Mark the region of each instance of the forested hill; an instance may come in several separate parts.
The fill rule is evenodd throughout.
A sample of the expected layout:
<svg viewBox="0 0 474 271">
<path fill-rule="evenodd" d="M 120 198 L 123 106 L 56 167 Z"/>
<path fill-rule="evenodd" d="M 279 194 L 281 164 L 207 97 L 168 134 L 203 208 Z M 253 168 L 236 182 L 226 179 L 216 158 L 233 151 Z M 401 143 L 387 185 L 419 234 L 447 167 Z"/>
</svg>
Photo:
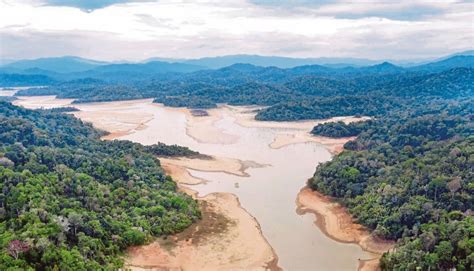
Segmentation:
<svg viewBox="0 0 474 271">
<path fill-rule="evenodd" d="M 474 206 L 474 97 L 456 99 L 421 99 L 400 110 L 394 110 L 375 120 L 365 123 L 346 125 L 342 123 L 318 125 L 313 131 L 314 134 L 337 137 L 358 135 L 357 139 L 346 144 L 345 151 L 331 161 L 319 166 L 309 184 L 312 188 L 334 197 L 342 202 L 356 218 L 358 222 L 373 230 L 376 235 L 398 241 L 395 250 L 383 256 L 381 264 L 383 270 L 472 270 L 474 266 L 474 220 L 472 211 Z M 453 91 L 446 86 L 446 93 Z"/>
<path fill-rule="evenodd" d="M 472 95 L 472 85 L 466 85 L 472 78 L 474 56 L 463 56 L 459 60 L 447 59 L 437 63 L 432 63 L 415 68 L 402 68 L 389 63 L 357 68 L 352 67 L 334 68 L 317 65 L 311 65 L 285 69 L 273 67 L 260 67 L 247 64 L 238 64 L 215 70 L 204 70 L 182 73 L 175 72 L 161 73 L 159 68 L 148 68 L 149 64 L 132 65 L 100 66 L 90 73 L 75 74 L 80 77 L 73 80 L 62 80 L 57 78 L 46 88 L 23 90 L 17 95 L 57 95 L 61 98 L 75 98 L 77 103 L 86 102 L 147 98 L 153 98 L 158 102 L 171 106 L 185 106 L 195 108 L 205 108 L 214 107 L 219 103 L 227 103 L 236 105 L 247 104 L 271 106 L 260 113 L 258 118 L 264 120 L 286 120 L 331 117 L 338 111 L 347 107 L 339 105 L 337 109 L 322 115 L 316 108 L 327 103 L 339 102 L 330 99 L 341 96 L 352 107 L 369 108 L 360 114 L 374 114 L 373 109 L 380 107 L 380 96 L 409 98 L 431 95 L 442 96 L 454 94 L 444 93 L 446 86 L 453 90 L 455 85 L 465 91 L 462 95 Z M 358 100 L 355 105 L 351 96 L 361 96 L 370 95 L 379 99 L 372 104 L 361 104 Z M 350 108 L 339 114 L 344 114 L 359 110 Z M 19 85 L 26 85 L 19 76 Z M 48 74 L 50 80 L 56 76 Z M 0 76 L 0 85 L 6 85 L 2 81 Z M 391 99 L 390 103 L 396 102 Z"/>
<path fill-rule="evenodd" d="M 182 230 L 200 217 L 196 201 L 176 190 L 176 184 L 164 174 L 154 154 L 177 155 L 196 155 L 188 149 L 159 145 L 145 148 L 139 144 L 125 141 L 102 141 L 98 139 L 103 133 L 69 115 L 47 111 L 33 111 L 20 108 L 5 102 L 0 103 L 0 270 L 116 270 L 122 266 L 121 253 L 127 246 L 143 244 L 153 236 L 170 234 Z"/>
</svg>

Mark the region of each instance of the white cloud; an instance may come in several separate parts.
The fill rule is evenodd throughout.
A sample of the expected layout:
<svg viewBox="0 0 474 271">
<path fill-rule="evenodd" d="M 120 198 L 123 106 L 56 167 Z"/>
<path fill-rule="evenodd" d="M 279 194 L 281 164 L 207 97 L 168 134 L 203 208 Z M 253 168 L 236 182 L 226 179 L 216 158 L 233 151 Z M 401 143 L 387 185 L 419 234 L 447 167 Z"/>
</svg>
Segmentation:
<svg viewBox="0 0 474 271">
<path fill-rule="evenodd" d="M 90 11 L 85 11 L 74 7 L 45 5 L 39 0 L 4 1 L 0 1 L 0 57 L 9 58 L 37 57 L 67 54 L 106 60 L 123 59 L 140 59 L 157 56 L 183 58 L 245 53 L 271 55 L 275 54 L 300 57 L 343 56 L 378 58 L 419 58 L 433 56 L 473 47 L 474 35 L 473 22 L 474 4 L 448 1 L 383 1 L 358 3 L 338 2 L 314 7 L 302 5 L 291 7 L 260 5 L 244 1 L 231 0 L 223 1 L 171 1 L 121 3 Z M 394 19 L 398 14 L 404 14 L 408 10 L 416 10 L 410 19 Z"/>
</svg>

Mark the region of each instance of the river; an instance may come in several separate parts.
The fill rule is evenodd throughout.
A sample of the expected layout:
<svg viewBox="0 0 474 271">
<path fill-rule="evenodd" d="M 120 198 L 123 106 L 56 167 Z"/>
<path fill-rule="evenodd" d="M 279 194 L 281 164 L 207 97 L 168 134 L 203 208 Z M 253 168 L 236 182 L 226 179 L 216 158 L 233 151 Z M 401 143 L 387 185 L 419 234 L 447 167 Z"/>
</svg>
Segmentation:
<svg viewBox="0 0 474 271">
<path fill-rule="evenodd" d="M 197 192 L 200 197 L 216 192 L 232 193 L 237 197 L 242 207 L 257 220 L 262 233 L 278 257 L 278 266 L 286 270 L 356 270 L 359 265 L 359 259 L 371 259 L 372 255 L 362 250 L 358 245 L 338 242 L 330 238 L 315 226 L 313 214 L 301 215 L 297 213 L 296 196 L 305 185 L 306 180 L 312 176 L 317 165 L 331 159 L 332 155 L 328 146 L 305 138 L 315 122 L 288 123 L 258 122 L 251 120 L 250 108 L 225 106 L 211 111 L 211 117 L 194 117 L 183 109 L 175 109 L 153 104 L 148 99 L 135 102 L 116 102 L 73 105 L 82 110 L 76 116 L 92 123 L 99 128 L 115 131 L 114 138 L 129 140 L 147 145 L 159 142 L 182 145 L 205 154 L 223 158 L 230 158 L 242 164 L 241 174 L 232 174 L 219 169 L 193 169 L 192 160 L 188 161 L 185 165 L 189 174 L 206 182 L 193 185 L 182 185 Z M 63 106 L 69 104 L 71 100 L 65 100 L 24 97 L 15 103 L 31 108 Z M 280 139 L 278 146 L 273 145 Z"/>
</svg>

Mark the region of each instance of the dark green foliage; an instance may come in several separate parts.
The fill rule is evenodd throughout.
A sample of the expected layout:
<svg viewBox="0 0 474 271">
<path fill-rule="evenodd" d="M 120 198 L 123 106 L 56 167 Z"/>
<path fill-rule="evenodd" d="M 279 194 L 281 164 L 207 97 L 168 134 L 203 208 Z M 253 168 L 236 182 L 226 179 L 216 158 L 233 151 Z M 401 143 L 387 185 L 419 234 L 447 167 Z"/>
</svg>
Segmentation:
<svg viewBox="0 0 474 271">
<path fill-rule="evenodd" d="M 258 120 L 292 120 L 315 119 L 324 119 L 339 116 L 350 116 L 355 115 L 376 116 L 387 112 L 401 106 L 402 102 L 400 99 L 378 95 L 372 96 L 361 95 L 357 96 L 348 96 L 320 97 L 304 99 L 293 102 L 284 102 L 258 112 L 255 118 Z"/>
<path fill-rule="evenodd" d="M 170 178 L 165 176 L 153 154 L 146 153 L 140 144 L 124 141 L 100 141 L 101 133 L 71 116 L 47 111 L 32 111 L 16 107 L 4 102 L 0 103 L 0 270 L 116 270 L 123 265 L 120 254 L 127 246 L 143 244 L 153 236 L 173 233 L 184 229 L 200 216 L 196 202 L 189 197 L 176 191 L 176 185 Z M 19 244 L 26 244 L 21 250 L 15 249 Z"/>
<path fill-rule="evenodd" d="M 338 138 L 345 137 L 350 137 L 355 136 L 359 134 L 363 131 L 368 129 L 373 121 L 364 121 L 354 122 L 347 124 L 341 121 L 337 122 L 331 122 L 319 124 L 312 129 L 311 134 L 322 136 Z"/>
<path fill-rule="evenodd" d="M 384 64 L 363 68 L 334 69 L 318 66 L 306 66 L 290 69 L 266 68 L 243 64 L 236 64 L 217 70 L 200 71 L 193 73 L 158 75 L 152 80 L 123 74 L 124 80 L 114 81 L 93 79 L 75 80 L 52 85 L 46 88 L 23 90 L 16 95 L 56 95 L 60 98 L 76 98 L 74 103 L 147 98 L 155 98 L 155 102 L 175 107 L 211 108 L 220 103 L 235 105 L 257 105 L 270 106 L 258 113 L 257 120 L 287 120 L 318 119 L 344 115 L 353 115 L 357 114 L 373 116 L 382 115 L 394 109 L 399 109 L 417 99 L 432 96 L 447 98 L 466 97 L 473 95 L 473 69 L 464 67 L 456 68 L 432 74 L 424 72 L 410 72 L 388 64 Z"/>
<path fill-rule="evenodd" d="M 209 157 L 198 152 L 191 150 L 187 147 L 180 146 L 176 145 L 167 145 L 163 143 L 157 143 L 159 144 L 155 144 L 148 146 L 144 146 L 143 149 L 146 152 L 153 154 L 153 155 L 169 157 L 181 157 L 200 158 Z"/>
<path fill-rule="evenodd" d="M 318 167 L 310 185 L 314 189 L 340 199 L 360 223 L 374 230 L 375 234 L 387 238 L 399 240 L 396 250 L 383 256 L 382 267 L 387 270 L 414 270 L 419 267 L 423 270 L 447 270 L 454 267 L 460 270 L 470 270 L 474 264 L 474 221 L 471 216 L 474 205 L 474 99 L 469 98 L 457 101 L 437 99 L 429 102 L 413 103 L 410 110 L 392 112 L 376 120 L 353 141 L 349 142 L 345 146 L 347 150 L 330 161 Z"/>
<path fill-rule="evenodd" d="M 398 240 L 396 249 L 382 257 L 382 267 L 387 270 L 449 270 L 474 270 L 474 228 L 472 216 L 474 188 L 474 114 L 472 57 L 449 59 L 436 64 L 406 69 L 387 63 L 368 67 L 335 69 L 314 65 L 285 69 L 238 64 L 216 70 L 207 70 L 184 74 L 140 74 L 114 70 L 90 75 L 103 80 L 85 79 L 53 84 L 49 87 L 20 91 L 18 95 L 57 95 L 63 98 L 74 98 L 81 102 L 150 98 L 169 106 L 199 108 L 211 108 L 220 103 L 269 106 L 257 113 L 258 120 L 279 120 L 323 119 L 337 116 L 358 115 L 373 116 L 373 121 L 347 125 L 339 123 L 314 127 L 313 134 L 336 137 L 358 135 L 357 140 L 346 143 L 344 152 L 333 160 L 318 167 L 310 186 L 324 193 L 338 198 L 360 222 L 381 236 Z M 174 191 L 174 183 L 164 177 L 152 156 L 198 155 L 188 149 L 160 144 L 146 147 L 129 142 L 101 142 L 97 140 L 101 133 L 86 125 L 71 122 L 70 117 L 47 113 L 35 118 L 6 112 L 12 116 L 0 126 L 0 142 L 4 143 L 0 164 L 10 186 L 32 189 L 37 186 L 24 183 L 29 176 L 48 188 L 43 193 L 57 195 L 57 201 L 47 201 L 47 207 L 21 208 L 30 201 L 36 204 L 40 200 L 27 198 L 35 192 L 13 194 L 16 200 L 9 211 L 2 210 L 1 214 L 13 221 L 30 221 L 30 217 L 40 217 L 38 211 L 53 206 L 49 213 L 76 221 L 92 216 L 105 217 L 94 225 L 106 233 L 119 232 L 120 239 L 109 235 L 91 236 L 92 230 L 84 232 L 85 226 L 70 228 L 59 241 L 50 237 L 58 247 L 53 253 L 20 253 L 19 261 L 4 253 L 0 263 L 25 269 L 35 262 L 43 264 L 54 261 L 61 270 L 73 265 L 74 269 L 96 269 L 96 264 L 118 267 L 115 255 L 125 245 L 142 243 L 148 236 L 172 232 L 188 225 L 197 215 L 193 203 Z M 111 197 L 105 197 L 98 206 L 110 206 L 106 213 L 91 208 L 84 199 L 99 188 L 84 189 L 83 182 L 107 186 L 106 191 L 119 191 L 120 199 L 130 196 L 128 184 L 135 190 L 137 183 L 141 185 L 138 195 L 160 193 L 159 199 L 149 196 L 153 208 L 132 195 L 127 204 L 114 198 L 114 205 L 106 205 Z M 70 182 L 81 184 L 82 194 L 66 194 L 73 199 L 65 203 L 61 188 L 64 179 L 57 167 L 58 162 L 74 172 Z M 30 235 L 6 222 L 0 225 L 0 234 L 11 233 L 13 237 L 3 237 L 2 249 L 7 249 L 10 241 L 29 241 Z M 100 253 L 89 254 L 81 249 L 80 243 L 97 243 Z M 119 221 L 111 227 L 108 214 Z M 29 216 L 21 216 L 23 212 L 37 212 Z M 37 248 L 34 241 L 28 248 Z M 159 223 L 151 224 L 157 216 Z M 56 236 L 61 234 L 48 228 Z M 5 192 L 0 198 L 5 203 Z M 94 238 L 89 240 L 80 234 Z"/>
<path fill-rule="evenodd" d="M 13 74 L 5 73 L 0 73 L 0 86 L 7 86 L 11 87 L 20 86 L 42 86 L 51 84 L 55 82 L 56 81 L 47 76 L 43 75 L 38 75 L 34 74 L 30 75 L 26 74 L 17 74 L 11 73 Z"/>
<path fill-rule="evenodd" d="M 53 108 L 48 110 L 44 110 L 47 111 L 55 113 L 59 113 L 74 112 L 80 111 L 80 110 L 74 107 L 60 107 L 56 108 Z"/>
<path fill-rule="evenodd" d="M 12 102 L 13 101 L 17 99 L 16 97 L 12 96 L 0 96 L 0 101 Z"/>
</svg>

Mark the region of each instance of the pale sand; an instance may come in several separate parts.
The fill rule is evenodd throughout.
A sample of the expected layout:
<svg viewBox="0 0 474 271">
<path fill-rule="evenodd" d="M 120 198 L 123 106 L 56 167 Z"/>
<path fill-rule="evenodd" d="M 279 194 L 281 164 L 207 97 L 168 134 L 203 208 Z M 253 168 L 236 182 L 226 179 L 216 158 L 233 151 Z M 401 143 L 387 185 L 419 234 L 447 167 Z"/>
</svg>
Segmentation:
<svg viewBox="0 0 474 271">
<path fill-rule="evenodd" d="M 239 138 L 239 136 L 225 132 L 224 130 L 219 128 L 215 126 L 215 123 L 223 118 L 223 112 L 224 112 L 221 108 L 207 109 L 208 116 L 195 116 L 192 114 L 190 109 L 182 107 L 178 108 L 174 108 L 166 107 L 167 110 L 172 110 L 180 112 L 185 114 L 186 118 L 186 134 L 198 142 L 202 143 L 215 144 L 232 144 L 236 142 Z M 164 104 L 153 104 L 159 107 L 165 108 Z"/>
<path fill-rule="evenodd" d="M 167 110 L 174 110 L 184 113 L 186 117 L 186 134 L 200 143 L 219 144 L 233 144 L 239 139 L 238 135 L 231 134 L 215 126 L 216 122 L 223 119 L 226 114 L 235 119 L 236 123 L 244 127 L 257 128 L 292 129 L 291 133 L 287 133 L 283 131 L 277 133 L 274 140 L 269 146 L 273 148 L 281 148 L 288 145 L 309 142 L 316 142 L 325 145 L 331 152 L 335 152 L 338 144 L 343 141 L 347 141 L 349 138 L 337 139 L 313 136 L 309 133 L 315 125 L 322 123 L 341 121 L 347 123 L 367 120 L 371 118 L 365 117 L 356 118 L 351 116 L 343 117 L 335 117 L 330 119 L 322 120 L 292 121 L 279 122 L 275 121 L 258 121 L 254 119 L 256 114 L 255 110 L 263 107 L 247 106 L 238 106 L 220 105 L 220 107 L 206 110 L 209 116 L 193 116 L 190 109 L 184 108 L 171 108 L 167 107 Z M 155 104 L 159 107 L 165 107 L 161 104 Z"/>
<path fill-rule="evenodd" d="M 161 166 L 165 172 L 169 175 L 173 177 L 173 179 L 181 184 L 194 185 L 204 183 L 206 182 L 206 180 L 193 176 L 185 167 L 178 165 L 175 164 L 174 161 L 167 161 L 167 159 L 161 158 L 159 158 L 159 159 Z"/>
<path fill-rule="evenodd" d="M 314 142 L 318 143 L 322 145 L 329 150 L 332 154 L 336 154 L 342 151 L 344 144 L 348 141 L 353 140 L 357 137 L 333 138 L 318 136 L 314 136 L 309 133 L 305 131 L 306 132 L 295 132 L 291 134 L 277 134 L 272 142 L 269 146 L 272 148 L 277 149 L 293 144 L 303 143 L 310 142 Z"/>
<path fill-rule="evenodd" d="M 199 171 L 210 172 L 221 172 L 238 176 L 244 177 L 248 177 L 250 175 L 245 171 L 249 168 L 259 168 L 267 165 L 262 165 L 252 161 L 244 161 L 237 159 L 222 157 L 218 157 L 212 156 L 211 159 L 202 159 L 181 157 L 177 158 L 170 158 L 160 157 L 159 160 L 165 165 L 170 166 L 170 165 Z M 190 180 L 189 177 L 185 176 L 186 180 Z M 181 177 L 184 176 L 180 173 Z M 192 182 L 195 180 L 191 180 Z"/>
<path fill-rule="evenodd" d="M 360 117 L 358 118 L 351 116 L 334 117 L 329 119 L 319 120 L 288 121 L 260 121 L 255 119 L 255 115 L 258 113 L 255 111 L 264 107 L 252 106 L 237 106 L 223 105 L 218 107 L 229 112 L 232 116 L 236 118 L 236 122 L 240 125 L 245 127 L 256 128 L 265 128 L 288 129 L 295 129 L 307 131 L 311 131 L 313 127 L 317 125 L 322 123 L 342 121 L 347 124 L 351 122 L 364 121 L 370 119 L 369 117 Z"/>
<path fill-rule="evenodd" d="M 61 107 L 71 106 L 79 109 L 80 111 L 70 113 L 85 122 L 91 123 L 97 128 L 111 133 L 103 137 L 104 140 L 111 140 L 146 128 L 146 123 L 153 119 L 153 114 L 138 110 L 141 106 L 151 104 L 154 99 L 147 99 L 107 102 L 90 103 L 80 104 L 71 104 L 75 99 L 57 99 L 56 96 L 21 96 L 12 103 L 30 109 L 38 109 L 42 108 L 47 109 Z"/>
<path fill-rule="evenodd" d="M 49 109 L 58 107 L 71 106 L 71 103 L 75 100 L 73 99 L 56 99 L 56 96 L 17 96 L 17 100 L 13 101 L 13 104 L 18 106 L 22 106 L 29 109 Z"/>
<path fill-rule="evenodd" d="M 236 196 L 226 193 L 212 193 L 201 199 L 203 218 L 191 226 L 183 232 L 167 238 L 158 240 L 148 245 L 129 248 L 127 254 L 125 267 L 134 270 L 280 270 L 277 266 L 277 257 L 268 243 L 263 236 L 256 220 L 242 208 Z"/>
<path fill-rule="evenodd" d="M 352 116 L 335 117 L 323 120 L 288 121 L 279 122 L 275 121 L 261 121 L 255 120 L 256 110 L 262 107 L 250 106 L 230 106 L 226 105 L 220 107 L 222 111 L 226 112 L 236 119 L 236 122 L 241 126 L 253 128 L 265 128 L 282 129 L 283 131 L 277 132 L 273 140 L 269 145 L 271 148 L 278 149 L 290 145 L 311 142 L 315 142 L 320 144 L 327 148 L 331 153 L 336 154 L 342 151 L 342 146 L 348 141 L 355 139 L 355 137 L 338 138 L 334 138 L 318 136 L 314 136 L 310 132 L 316 125 L 324 123 L 341 121 L 347 124 L 349 123 L 369 120 L 369 117 L 361 117 L 357 118 Z M 291 132 L 285 132 L 284 129 L 291 129 Z"/>
<path fill-rule="evenodd" d="M 3 96 L 10 97 L 14 96 L 17 91 L 18 90 L 1 90 L 0 88 L 0 96 Z"/>
<path fill-rule="evenodd" d="M 375 237 L 365 228 L 362 225 L 355 223 L 352 217 L 344 207 L 318 192 L 306 187 L 301 190 L 297 197 L 297 212 L 302 214 L 307 213 L 311 213 L 315 214 L 316 218 L 315 224 L 329 237 L 340 242 L 357 244 L 364 250 L 372 253 L 375 258 L 368 260 L 361 260 L 359 270 L 379 270 L 378 262 L 382 254 L 392 248 L 394 244 L 392 241 L 382 240 Z"/>
<path fill-rule="evenodd" d="M 214 193 L 199 200 L 208 207 L 203 209 L 204 219 L 196 223 L 183 233 L 172 237 L 166 241 L 160 240 L 149 245 L 130 249 L 126 262 L 133 270 L 250 270 L 277 269 L 277 257 L 261 232 L 257 221 L 252 217 L 239 205 L 238 200 L 233 194 Z M 299 212 L 314 212 L 318 218 L 316 223 L 324 233 L 338 241 L 356 243 L 368 251 L 374 253 L 374 259 L 360 262 L 360 270 L 373 270 L 378 268 L 379 255 L 390 248 L 392 244 L 373 239 L 363 227 L 354 223 L 348 213 L 325 197 L 317 194 L 308 189 L 303 189 L 297 199 Z M 334 145 L 334 151 L 341 151 L 346 139 L 337 140 L 313 137 L 308 133 L 319 121 L 289 122 L 262 122 L 253 120 L 254 112 L 249 112 L 249 107 L 237 107 L 223 106 L 220 113 L 211 111 L 210 117 L 193 117 L 187 109 L 176 109 L 187 111 L 188 127 L 187 132 L 193 135 L 196 140 L 215 137 L 216 133 L 223 137 L 229 136 L 217 128 L 206 128 L 222 118 L 222 112 L 228 112 L 241 126 L 290 129 L 299 129 L 303 133 L 290 136 L 280 133 L 270 145 L 276 149 L 287 145 L 313 141 L 326 145 Z M 245 167 L 250 166 L 262 166 L 249 162 L 243 162 L 236 159 L 222 158 L 212 159 L 211 162 L 200 159 L 186 160 L 160 158 L 165 171 L 180 183 L 198 183 L 204 181 L 189 174 L 187 168 L 205 171 L 220 171 L 245 177 Z M 109 110 L 110 118 L 104 118 L 103 114 L 84 113 L 77 116 L 82 119 L 86 118 L 96 126 L 113 133 L 106 138 L 113 139 L 143 128 L 148 118 L 128 112 L 130 116 L 113 114 L 125 103 L 134 103 L 138 101 L 119 101 L 115 110 Z M 335 118 L 325 121 L 359 121 L 367 118 L 349 118 Z M 210 220 L 205 217 L 216 217 L 227 221 L 223 230 L 219 219 Z M 195 192 L 180 185 L 181 189 L 193 196 L 197 196 Z M 61 105 L 69 105 L 61 101 L 56 102 Z M 208 221 L 215 222 L 210 227 Z M 219 139 L 211 142 L 224 142 Z M 89 104 L 83 106 L 98 106 Z"/>
<path fill-rule="evenodd" d="M 81 111 L 73 112 L 72 114 L 83 121 L 92 123 L 97 128 L 109 132 L 110 134 L 103 137 L 104 140 L 111 140 L 146 128 L 146 123 L 150 121 L 154 118 L 153 114 L 139 109 L 141 107 L 152 103 L 152 99 L 143 99 L 139 100 L 121 101 L 80 104 L 72 105 Z"/>
</svg>

